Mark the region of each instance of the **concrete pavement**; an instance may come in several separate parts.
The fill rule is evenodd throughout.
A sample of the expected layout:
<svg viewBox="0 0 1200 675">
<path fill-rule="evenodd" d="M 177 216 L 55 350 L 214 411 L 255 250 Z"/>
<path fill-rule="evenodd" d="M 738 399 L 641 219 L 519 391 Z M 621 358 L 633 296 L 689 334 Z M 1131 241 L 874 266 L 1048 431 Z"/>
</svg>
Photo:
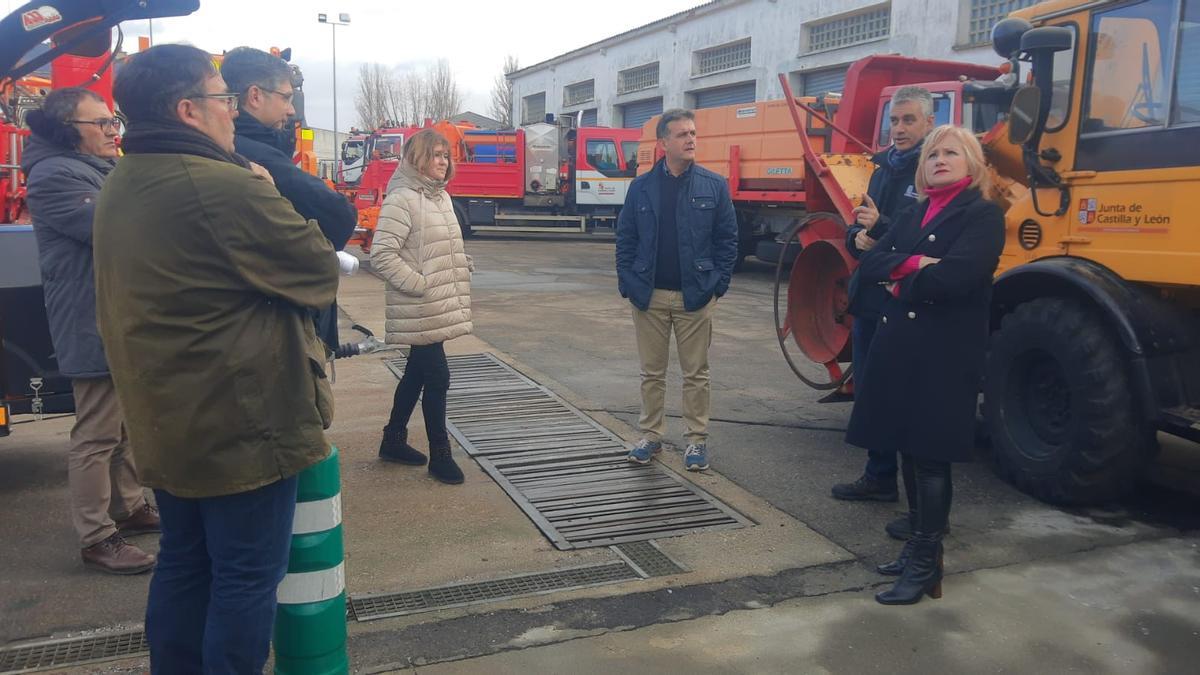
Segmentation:
<svg viewBox="0 0 1200 675">
<path fill-rule="evenodd" d="M 913 607 L 885 607 L 873 602 L 869 588 L 787 601 L 768 608 L 729 611 L 721 615 L 577 638 L 542 646 L 557 633 L 552 624 L 532 631 L 496 655 L 398 671 L 432 675 L 522 675 L 526 673 L 606 674 L 615 672 L 744 674 L 841 673 L 1106 673 L 1172 674 L 1195 673 L 1200 647 L 1200 538 L 1192 537 L 1113 547 L 1027 563 L 952 575 L 945 582 L 942 600 L 925 600 Z"/>
</svg>

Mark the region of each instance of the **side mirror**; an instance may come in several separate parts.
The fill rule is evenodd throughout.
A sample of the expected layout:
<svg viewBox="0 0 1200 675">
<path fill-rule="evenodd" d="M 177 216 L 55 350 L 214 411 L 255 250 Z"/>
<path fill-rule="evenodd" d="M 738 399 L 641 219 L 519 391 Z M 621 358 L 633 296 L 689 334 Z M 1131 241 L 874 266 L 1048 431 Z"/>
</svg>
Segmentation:
<svg viewBox="0 0 1200 675">
<path fill-rule="evenodd" d="M 1034 56 L 1040 53 L 1054 53 L 1069 50 L 1073 45 L 1073 34 L 1070 29 L 1059 26 L 1045 26 L 1026 31 L 1021 35 L 1020 44 L 1021 51 Z"/>
<path fill-rule="evenodd" d="M 1023 145 L 1033 137 L 1036 127 L 1041 101 L 1041 93 L 1037 86 L 1029 85 L 1024 85 L 1015 93 L 1009 115 L 1009 141 L 1015 145 Z"/>
</svg>

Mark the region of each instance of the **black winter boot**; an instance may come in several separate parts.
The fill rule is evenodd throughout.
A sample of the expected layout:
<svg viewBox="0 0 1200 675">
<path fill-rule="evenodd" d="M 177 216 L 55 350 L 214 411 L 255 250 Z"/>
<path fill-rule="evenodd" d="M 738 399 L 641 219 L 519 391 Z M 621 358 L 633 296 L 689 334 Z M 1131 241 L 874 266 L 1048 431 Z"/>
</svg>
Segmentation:
<svg viewBox="0 0 1200 675">
<path fill-rule="evenodd" d="M 407 429 L 394 430 L 384 427 L 383 436 L 379 450 L 379 457 L 383 460 L 408 465 L 418 466 L 426 464 L 427 458 L 424 454 L 407 444 Z"/>
<path fill-rule="evenodd" d="M 448 484 L 460 484 L 464 482 L 464 474 L 452 458 L 451 449 L 447 447 L 430 447 L 430 460 L 428 470 L 431 476 L 441 482 Z"/>
<path fill-rule="evenodd" d="M 926 594 L 935 599 L 942 597 L 943 559 L 943 552 L 940 535 L 927 535 L 918 532 L 910 542 L 912 546 L 912 554 L 898 579 L 891 589 L 878 593 L 875 597 L 879 603 L 887 605 L 902 605 L 915 604 Z"/>
<path fill-rule="evenodd" d="M 885 567 L 891 571 L 904 562 L 900 576 L 891 589 L 877 594 L 875 600 L 884 605 L 900 605 L 915 604 L 926 594 L 935 599 L 942 597 L 943 553 L 942 541 L 948 521 L 952 496 L 951 470 L 948 462 L 921 459 L 905 454 L 902 458 L 911 483 L 910 504 L 915 517 L 913 538 L 906 544 L 909 556 L 906 562 L 899 560 Z"/>
</svg>

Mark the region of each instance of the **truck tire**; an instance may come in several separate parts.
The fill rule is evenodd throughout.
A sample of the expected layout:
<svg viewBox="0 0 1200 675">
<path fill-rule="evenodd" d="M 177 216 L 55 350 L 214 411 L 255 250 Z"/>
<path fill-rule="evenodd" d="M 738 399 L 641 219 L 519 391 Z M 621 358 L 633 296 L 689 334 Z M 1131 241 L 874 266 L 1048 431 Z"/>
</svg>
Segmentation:
<svg viewBox="0 0 1200 675">
<path fill-rule="evenodd" d="M 1126 361 L 1106 324 L 1087 308 L 1072 299 L 1052 297 L 1026 301 L 1005 317 L 991 339 L 984 388 L 984 415 L 999 473 L 1022 490 L 1046 502 L 1058 504 L 1093 504 L 1108 501 L 1129 493 L 1141 471 L 1157 450 L 1154 428 L 1143 418 L 1133 394 Z"/>
<path fill-rule="evenodd" d="M 460 225 L 461 232 L 464 239 L 469 238 L 473 236 L 473 230 L 467 216 L 467 211 L 464 205 L 457 201 L 453 201 L 453 209 L 456 217 Z"/>
</svg>

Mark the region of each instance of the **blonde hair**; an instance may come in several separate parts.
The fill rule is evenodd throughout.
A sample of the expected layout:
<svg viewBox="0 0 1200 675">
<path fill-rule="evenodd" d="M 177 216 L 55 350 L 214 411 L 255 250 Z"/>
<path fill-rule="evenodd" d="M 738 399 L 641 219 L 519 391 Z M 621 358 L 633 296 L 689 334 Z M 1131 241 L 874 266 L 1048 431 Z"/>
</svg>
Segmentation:
<svg viewBox="0 0 1200 675">
<path fill-rule="evenodd" d="M 968 187 L 978 189 L 986 199 L 991 194 L 991 179 L 981 146 L 977 138 L 969 130 L 949 124 L 936 127 L 924 139 L 918 162 L 915 185 L 920 200 L 927 198 L 926 163 L 932 150 L 949 140 L 956 140 L 961 144 L 966 162 L 968 176 L 972 179 Z"/>
<path fill-rule="evenodd" d="M 451 146 L 448 140 L 433 129 L 423 129 L 408 139 L 404 146 L 404 161 L 420 174 L 424 166 L 431 161 L 437 148 L 444 147 L 450 155 Z M 444 181 L 448 182 L 453 178 L 455 169 L 453 159 L 447 156 L 448 166 Z"/>
</svg>

